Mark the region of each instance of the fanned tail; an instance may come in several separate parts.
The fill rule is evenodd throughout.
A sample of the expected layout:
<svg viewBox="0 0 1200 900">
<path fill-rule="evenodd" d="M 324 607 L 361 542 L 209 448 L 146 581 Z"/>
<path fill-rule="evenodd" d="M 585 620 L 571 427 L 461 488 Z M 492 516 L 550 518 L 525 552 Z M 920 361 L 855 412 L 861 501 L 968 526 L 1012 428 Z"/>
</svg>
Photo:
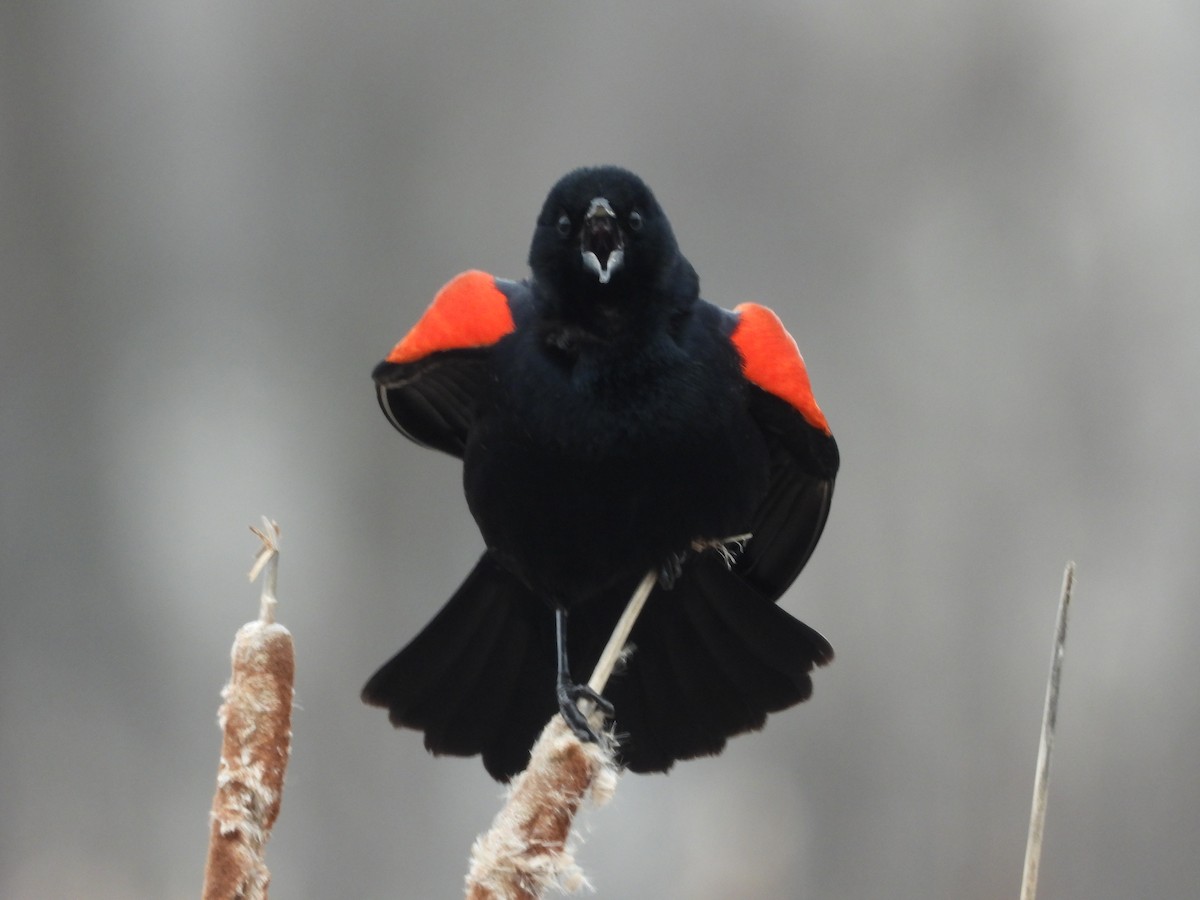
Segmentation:
<svg viewBox="0 0 1200 900">
<path fill-rule="evenodd" d="M 614 703 L 620 758 L 634 772 L 666 771 L 677 760 L 720 753 L 729 737 L 763 727 L 767 715 L 806 700 L 812 693 L 811 669 L 833 660 L 833 649 L 819 633 L 760 595 L 714 553 L 692 558 L 672 590 L 655 590 L 630 638 L 635 648 L 604 694 Z"/>
<path fill-rule="evenodd" d="M 691 558 L 671 590 L 655 589 L 630 637 L 634 648 L 603 693 L 614 705 L 619 758 L 634 772 L 667 771 L 676 760 L 720 753 L 729 737 L 763 727 L 767 715 L 804 701 L 812 692 L 811 670 L 833 659 L 832 647 L 820 634 L 767 599 L 712 552 Z M 425 629 L 371 678 L 361 694 L 366 703 L 387 708 L 393 725 L 424 731 L 426 748 L 434 754 L 468 756 L 480 753 L 488 773 L 503 781 L 524 769 L 537 734 L 556 711 L 554 618 L 549 607 L 485 553 L 467 579 Z M 574 678 L 585 681 L 629 596 L 624 592 L 613 592 L 570 610 L 569 646 Z"/>
<path fill-rule="evenodd" d="M 393 725 L 425 731 L 425 746 L 431 753 L 464 756 L 482 754 L 485 767 L 492 776 L 503 781 L 523 769 L 536 736 L 556 710 L 553 618 L 547 607 L 522 584 L 485 554 L 436 617 L 403 649 L 372 676 L 362 691 L 363 702 L 388 709 Z"/>
</svg>

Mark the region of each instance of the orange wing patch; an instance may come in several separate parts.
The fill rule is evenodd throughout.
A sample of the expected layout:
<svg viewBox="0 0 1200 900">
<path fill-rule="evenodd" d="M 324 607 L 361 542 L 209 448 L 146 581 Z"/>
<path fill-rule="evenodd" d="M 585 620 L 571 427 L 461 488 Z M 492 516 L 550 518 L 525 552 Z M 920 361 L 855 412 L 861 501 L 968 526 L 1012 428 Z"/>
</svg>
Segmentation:
<svg viewBox="0 0 1200 900">
<path fill-rule="evenodd" d="M 805 364 L 794 340 L 773 311 L 759 304 L 748 303 L 737 306 L 734 311 L 738 316 L 738 322 L 732 334 L 732 340 L 741 357 L 743 373 L 747 380 L 787 402 L 797 410 L 809 424 L 829 435 L 830 430 L 826 420 L 813 395 Z"/>
<path fill-rule="evenodd" d="M 400 364 L 409 363 L 440 351 L 474 348 L 491 345 L 513 331 L 515 326 L 506 296 L 498 288 L 493 277 L 485 272 L 473 270 L 458 275 L 440 290 L 423 316 L 387 356 L 386 362 Z"/>
</svg>

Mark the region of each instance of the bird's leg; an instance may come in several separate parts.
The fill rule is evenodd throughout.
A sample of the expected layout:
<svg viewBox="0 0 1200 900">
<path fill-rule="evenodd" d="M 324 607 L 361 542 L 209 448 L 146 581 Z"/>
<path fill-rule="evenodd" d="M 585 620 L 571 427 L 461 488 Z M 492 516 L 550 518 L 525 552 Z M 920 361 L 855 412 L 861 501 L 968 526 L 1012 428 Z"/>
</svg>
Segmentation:
<svg viewBox="0 0 1200 900">
<path fill-rule="evenodd" d="M 567 652 L 567 610 L 559 605 L 555 610 L 556 622 L 557 669 L 556 693 L 560 712 L 577 737 L 583 742 L 599 742 L 599 736 L 588 720 L 588 716 L 578 705 L 579 700 L 586 700 L 606 716 L 612 716 L 614 709 L 611 703 L 585 684 L 577 683 L 571 680 Z"/>
</svg>

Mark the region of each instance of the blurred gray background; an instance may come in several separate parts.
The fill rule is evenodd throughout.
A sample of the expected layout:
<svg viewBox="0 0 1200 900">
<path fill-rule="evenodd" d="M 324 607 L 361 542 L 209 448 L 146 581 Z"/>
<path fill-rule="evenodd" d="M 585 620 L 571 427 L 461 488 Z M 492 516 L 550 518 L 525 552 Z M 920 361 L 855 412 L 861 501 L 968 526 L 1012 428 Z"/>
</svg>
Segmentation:
<svg viewBox="0 0 1200 900">
<path fill-rule="evenodd" d="M 1041 885 L 1047 898 L 1195 898 L 1200 850 L 1200 552 L 1200 7 L 1192 0 L 1138 2 L 493 2 L 39 2 L 0 5 L 0 329 L 3 545 L 0 650 L 0 897 L 182 898 L 198 896 L 220 735 L 214 723 L 233 633 L 258 607 L 245 576 L 256 543 L 245 527 L 265 512 L 283 523 L 282 609 L 299 651 L 294 756 L 269 857 L 278 898 L 458 897 L 471 841 L 498 809 L 500 792 L 476 760 L 435 759 L 356 696 L 366 677 L 425 623 L 467 572 L 480 548 L 452 460 L 405 443 L 377 411 L 368 374 L 449 277 L 470 266 L 520 278 L 536 211 L 556 177 L 579 164 L 614 161 L 638 171 L 656 191 L 714 303 L 769 302 L 796 335 L 844 456 L 832 517 L 816 556 L 784 604 L 829 637 L 839 653 L 809 701 L 713 759 L 680 765 L 669 777 L 625 777 L 611 805 L 588 816 L 579 858 L 602 898 L 1008 898 L 1017 896 L 1046 669 L 1063 563 L 1079 563 Z"/>
</svg>

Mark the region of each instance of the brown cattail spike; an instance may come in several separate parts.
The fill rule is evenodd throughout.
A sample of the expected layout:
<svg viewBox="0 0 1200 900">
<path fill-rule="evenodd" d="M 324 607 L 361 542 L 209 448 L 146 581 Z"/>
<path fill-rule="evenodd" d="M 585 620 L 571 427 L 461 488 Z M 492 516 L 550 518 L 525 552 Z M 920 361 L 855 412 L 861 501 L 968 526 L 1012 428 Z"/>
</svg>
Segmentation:
<svg viewBox="0 0 1200 900">
<path fill-rule="evenodd" d="M 224 735 L 211 816 L 211 831 L 202 900 L 267 900 L 270 876 L 262 854 L 279 811 L 290 746 L 295 661 L 292 639 L 286 628 L 274 622 L 279 528 L 269 521 L 265 530 L 252 529 L 264 542 L 251 577 L 266 568 L 259 619 L 243 626 L 237 633 L 232 652 L 232 678 L 222 692 L 223 701 L 218 718 Z"/>
</svg>

